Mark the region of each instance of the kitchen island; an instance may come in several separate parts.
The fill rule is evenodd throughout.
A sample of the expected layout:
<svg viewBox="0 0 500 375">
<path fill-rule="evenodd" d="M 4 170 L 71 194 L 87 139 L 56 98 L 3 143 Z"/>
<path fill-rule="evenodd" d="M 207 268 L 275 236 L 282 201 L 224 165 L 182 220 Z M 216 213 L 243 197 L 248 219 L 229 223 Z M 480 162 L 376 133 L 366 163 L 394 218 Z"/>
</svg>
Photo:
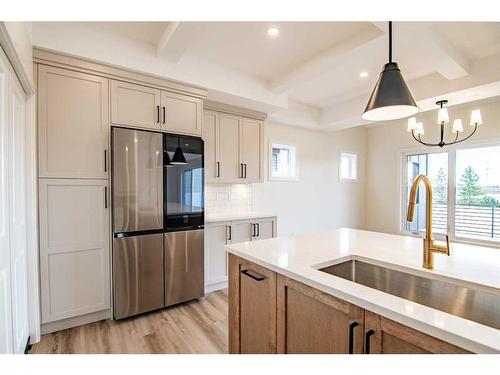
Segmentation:
<svg viewBox="0 0 500 375">
<path fill-rule="evenodd" d="M 231 353 L 477 353 L 500 353 L 500 330 L 497 323 L 500 318 L 500 249 L 453 243 L 450 257 L 436 255 L 434 270 L 422 268 L 422 240 L 418 238 L 343 228 L 322 232 L 226 245 L 229 255 L 229 349 Z M 368 264 L 381 279 L 380 270 L 391 270 L 410 279 L 415 277 L 425 281 L 457 286 L 451 299 L 456 303 L 448 312 L 410 300 L 421 292 L 410 288 L 410 299 L 399 297 L 328 272 L 332 267 L 349 261 Z M 489 297 L 488 324 L 463 318 L 462 309 L 466 304 L 474 310 L 481 309 L 476 303 L 485 296 Z"/>
</svg>

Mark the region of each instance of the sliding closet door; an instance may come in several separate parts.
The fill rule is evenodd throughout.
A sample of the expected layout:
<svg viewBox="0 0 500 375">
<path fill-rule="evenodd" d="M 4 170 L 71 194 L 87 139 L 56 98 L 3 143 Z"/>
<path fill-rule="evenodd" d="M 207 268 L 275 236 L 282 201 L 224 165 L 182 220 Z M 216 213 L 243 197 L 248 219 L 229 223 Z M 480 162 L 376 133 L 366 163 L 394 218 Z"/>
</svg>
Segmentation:
<svg viewBox="0 0 500 375">
<path fill-rule="evenodd" d="M 26 346 L 29 334 L 28 319 L 27 272 L 26 227 L 26 215 L 25 204 L 26 200 L 25 159 L 26 150 L 25 145 L 25 95 L 15 75 L 11 69 L 9 93 L 10 97 L 8 114 L 10 127 L 11 141 L 9 160 L 11 166 L 10 193 L 10 216 L 11 220 L 10 227 L 11 259 L 12 315 L 14 353 L 23 353 Z"/>
<path fill-rule="evenodd" d="M 9 205 L 9 152 L 10 136 L 7 112 L 8 104 L 8 97 L 9 65 L 2 51 L 0 49 L 0 354 L 13 353 L 12 330 L 11 297 L 10 250 L 10 228 Z"/>
</svg>

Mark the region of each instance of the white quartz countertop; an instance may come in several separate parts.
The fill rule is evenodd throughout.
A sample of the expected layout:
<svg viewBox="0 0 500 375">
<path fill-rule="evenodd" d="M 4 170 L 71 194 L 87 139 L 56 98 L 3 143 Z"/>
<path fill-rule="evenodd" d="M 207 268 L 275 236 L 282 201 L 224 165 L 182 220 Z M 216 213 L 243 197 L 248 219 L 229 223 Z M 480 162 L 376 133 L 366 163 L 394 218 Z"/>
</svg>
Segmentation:
<svg viewBox="0 0 500 375">
<path fill-rule="evenodd" d="M 205 214 L 205 222 L 208 223 L 227 221 L 238 220 L 244 220 L 256 218 L 264 218 L 273 217 L 277 216 L 272 214 L 266 213 L 255 213 L 250 212 L 246 213 L 238 213 L 230 214 L 232 213 L 216 214 Z"/>
<path fill-rule="evenodd" d="M 418 238 L 351 229 L 343 228 L 315 233 L 227 245 L 226 247 L 229 252 L 342 299 L 433 336 L 474 352 L 485 353 L 500 353 L 500 330 L 471 321 L 328 274 L 317 269 L 352 259 L 358 259 L 370 263 L 426 277 L 450 281 L 500 295 L 500 249 L 471 245 L 451 243 L 451 256 L 435 254 L 435 266 L 433 271 L 422 268 L 422 240 Z"/>
</svg>

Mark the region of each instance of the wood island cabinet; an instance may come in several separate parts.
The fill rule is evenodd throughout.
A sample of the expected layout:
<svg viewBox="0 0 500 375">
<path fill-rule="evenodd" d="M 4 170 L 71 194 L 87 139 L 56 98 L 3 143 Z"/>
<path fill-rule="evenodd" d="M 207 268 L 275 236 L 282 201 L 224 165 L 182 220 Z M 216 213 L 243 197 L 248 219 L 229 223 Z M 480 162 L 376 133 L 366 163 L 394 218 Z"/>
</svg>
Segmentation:
<svg viewBox="0 0 500 375">
<path fill-rule="evenodd" d="M 369 311 L 365 311 L 365 347 L 364 352 L 368 354 L 464 354 L 469 352 L 463 349 L 433 337 L 401 324 Z"/>
<path fill-rule="evenodd" d="M 229 305 L 229 352 L 245 354 L 265 354 L 276 353 L 276 273 L 247 261 L 229 254 L 229 294 L 230 298 Z"/>
<path fill-rule="evenodd" d="M 243 353 L 273 353 L 286 354 L 291 353 L 330 354 L 463 354 L 469 352 L 461 348 L 369 311 L 277 273 L 229 253 L 229 352 L 234 354 Z"/>
<path fill-rule="evenodd" d="M 278 275 L 277 280 L 277 352 L 284 354 L 316 353 L 325 354 L 349 354 L 362 353 L 363 347 L 363 309 L 284 276 Z"/>
</svg>

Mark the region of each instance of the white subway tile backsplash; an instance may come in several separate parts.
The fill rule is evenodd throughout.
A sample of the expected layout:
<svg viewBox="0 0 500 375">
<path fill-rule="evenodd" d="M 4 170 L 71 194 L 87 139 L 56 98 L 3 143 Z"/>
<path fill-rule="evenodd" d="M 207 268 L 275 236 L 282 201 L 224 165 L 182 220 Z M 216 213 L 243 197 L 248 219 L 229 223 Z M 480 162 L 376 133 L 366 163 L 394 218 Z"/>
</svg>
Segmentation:
<svg viewBox="0 0 500 375">
<path fill-rule="evenodd" d="M 207 184 L 205 187 L 205 208 L 207 214 L 240 214 L 247 213 L 252 211 L 252 185 L 248 184 Z"/>
</svg>

